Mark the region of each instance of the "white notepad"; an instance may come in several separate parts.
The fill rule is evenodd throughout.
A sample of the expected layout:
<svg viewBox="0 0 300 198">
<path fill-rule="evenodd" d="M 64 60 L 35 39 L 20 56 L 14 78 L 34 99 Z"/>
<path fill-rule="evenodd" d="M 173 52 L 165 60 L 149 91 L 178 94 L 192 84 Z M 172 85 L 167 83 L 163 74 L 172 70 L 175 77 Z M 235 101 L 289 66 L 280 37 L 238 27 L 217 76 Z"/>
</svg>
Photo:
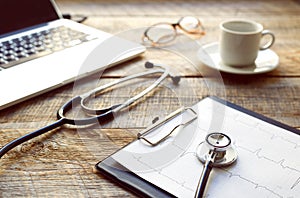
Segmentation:
<svg viewBox="0 0 300 198">
<path fill-rule="evenodd" d="M 201 174 L 203 165 L 196 157 L 196 148 L 203 141 L 207 133 L 216 131 L 225 133 L 233 139 L 233 144 L 238 153 L 238 160 L 232 165 L 225 168 L 214 168 L 211 173 L 205 193 L 206 197 L 211 197 L 215 198 L 250 197 L 298 198 L 300 194 L 300 136 L 280 127 L 226 105 L 212 98 L 205 98 L 191 108 L 197 112 L 198 116 L 194 121 L 184 127 L 174 135 L 158 145 L 153 147 L 140 140 L 136 140 L 114 154 L 111 157 L 137 176 L 177 197 L 193 197 L 195 193 L 197 184 Z M 156 132 L 164 132 L 170 129 L 189 117 L 186 112 L 169 121 L 164 127 L 158 128 Z"/>
</svg>

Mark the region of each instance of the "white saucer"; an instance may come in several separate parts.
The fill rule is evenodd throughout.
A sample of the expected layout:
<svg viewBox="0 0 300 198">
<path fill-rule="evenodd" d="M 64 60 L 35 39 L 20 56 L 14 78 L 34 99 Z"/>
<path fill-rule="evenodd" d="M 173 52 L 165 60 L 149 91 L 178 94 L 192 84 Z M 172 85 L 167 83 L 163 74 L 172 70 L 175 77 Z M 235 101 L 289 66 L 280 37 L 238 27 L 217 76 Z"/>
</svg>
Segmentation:
<svg viewBox="0 0 300 198">
<path fill-rule="evenodd" d="M 199 60 L 209 67 L 221 71 L 234 74 L 256 74 L 268 72 L 274 70 L 279 64 L 279 58 L 277 54 L 273 51 L 270 49 L 259 51 L 258 56 L 255 62 L 255 64 L 249 66 L 243 67 L 236 67 L 225 65 L 221 60 L 219 52 L 219 44 L 216 42 L 205 45 L 198 51 L 198 56 Z"/>
</svg>

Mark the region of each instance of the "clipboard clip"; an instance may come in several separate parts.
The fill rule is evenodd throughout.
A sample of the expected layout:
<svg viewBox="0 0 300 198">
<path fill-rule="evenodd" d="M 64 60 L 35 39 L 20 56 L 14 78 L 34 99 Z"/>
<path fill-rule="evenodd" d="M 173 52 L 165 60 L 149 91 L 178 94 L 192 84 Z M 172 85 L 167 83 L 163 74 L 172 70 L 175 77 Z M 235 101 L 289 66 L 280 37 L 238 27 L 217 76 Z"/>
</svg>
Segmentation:
<svg viewBox="0 0 300 198">
<path fill-rule="evenodd" d="M 162 120 L 155 123 L 151 125 L 142 131 L 137 134 L 137 139 L 142 140 L 143 140 L 152 146 L 155 146 L 166 140 L 167 138 L 171 136 L 174 131 L 181 126 L 184 126 L 190 123 L 197 118 L 197 114 L 192 108 L 188 107 L 181 107 L 173 112 L 167 116 Z M 192 116 L 191 117 L 184 121 L 177 124 L 173 127 L 171 127 L 171 130 L 164 135 L 159 139 L 155 141 L 153 141 L 146 137 L 148 135 L 152 133 L 157 129 L 161 127 L 166 124 L 173 119 L 182 114 L 182 115 L 186 113 L 188 113 Z"/>
</svg>

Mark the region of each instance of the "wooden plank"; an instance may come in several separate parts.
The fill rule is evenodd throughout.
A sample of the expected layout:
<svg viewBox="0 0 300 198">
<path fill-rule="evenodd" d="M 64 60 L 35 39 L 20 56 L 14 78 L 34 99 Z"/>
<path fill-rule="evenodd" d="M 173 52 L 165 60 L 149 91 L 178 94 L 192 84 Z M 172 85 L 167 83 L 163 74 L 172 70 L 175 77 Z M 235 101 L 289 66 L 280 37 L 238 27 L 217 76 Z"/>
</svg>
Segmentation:
<svg viewBox="0 0 300 198">
<path fill-rule="evenodd" d="M 266 75 L 271 76 L 300 76 L 300 70 L 298 66 L 300 63 L 299 57 L 300 57 L 300 35 L 297 33 L 300 32 L 300 5 L 295 1 L 268 1 L 259 2 L 239 1 L 189 1 L 187 4 L 176 1 L 153 1 L 149 2 L 141 1 L 111 1 L 107 2 L 101 1 L 59 1 L 59 5 L 62 5 L 62 10 L 68 12 L 67 8 L 76 13 L 86 14 L 90 18 L 84 23 L 86 24 L 137 42 L 141 42 L 141 37 L 144 28 L 156 23 L 164 21 L 169 22 L 176 22 L 180 16 L 191 15 L 197 16 L 202 20 L 207 32 L 206 36 L 196 40 L 201 45 L 219 40 L 219 31 L 218 26 L 221 21 L 232 18 L 245 18 L 254 20 L 263 24 L 266 28 L 274 32 L 276 36 L 276 40 L 275 45 L 271 48 L 280 56 L 280 67 Z M 162 62 L 169 61 L 164 59 L 170 59 L 169 54 L 164 54 L 167 52 L 162 52 L 158 55 L 153 52 L 153 50 L 149 50 L 146 57 L 148 59 L 154 57 Z M 187 76 L 194 76 L 199 74 L 189 66 L 185 66 L 183 70 Z M 201 72 L 207 72 L 209 69 L 201 67 Z M 192 49 L 196 55 L 198 49 Z M 200 68 L 201 63 L 196 63 Z M 176 44 L 180 46 L 181 42 Z M 160 13 L 164 13 L 162 17 Z M 181 63 L 175 62 L 179 65 Z"/>
<path fill-rule="evenodd" d="M 158 116 L 161 118 L 183 105 L 189 106 L 194 104 L 206 95 L 214 95 L 225 99 L 249 109 L 278 120 L 294 127 L 299 127 L 300 109 L 299 97 L 300 89 L 300 78 L 269 78 L 253 76 L 254 77 L 237 77 L 233 78 L 225 76 L 223 79 L 213 78 L 187 78 L 183 79 L 178 86 L 173 85 L 170 80 L 166 80 L 156 91 L 145 98 L 141 102 L 131 107 L 121 114 L 116 116 L 116 120 L 103 126 L 105 128 L 141 128 L 150 124 L 154 118 Z M 11 109 L 4 110 L 0 112 L 0 123 L 1 128 L 11 127 L 32 129 L 41 127 L 51 121 L 55 119 L 57 109 L 70 98 L 79 93 L 84 93 L 97 85 L 107 83 L 114 79 L 101 79 L 100 83 L 96 77 L 87 81 L 83 81 L 74 87 L 70 85 L 63 88 L 35 98 L 15 106 Z M 139 79 L 135 82 L 125 86 L 120 89 L 110 92 L 100 97 L 94 104 L 107 106 L 121 102 L 138 93 L 153 82 L 153 78 Z M 26 125 L 18 127 L 18 123 L 28 123 L 27 128 Z"/>
<path fill-rule="evenodd" d="M 299 15 L 299 2 L 291 0 L 284 1 L 278 0 L 269 0 L 256 2 L 244 0 L 221 0 L 223 1 L 216 0 L 212 1 L 208 0 L 195 1 L 195 0 L 182 1 L 178 0 L 173 1 L 159 0 L 150 1 L 146 0 L 139 1 L 135 0 L 125 0 L 127 1 L 117 0 L 108 1 L 102 0 L 91 0 L 87 1 L 83 0 L 56 0 L 63 11 L 91 15 L 114 16 L 160 16 L 162 15 L 167 16 L 190 15 L 196 14 L 201 15 L 212 16 L 212 12 L 214 16 L 226 16 L 233 15 L 237 16 L 254 15 L 282 15 L 282 13 L 286 13 L 290 15 Z"/>
<path fill-rule="evenodd" d="M 124 145 L 133 140 L 134 136 L 132 134 L 138 131 L 135 129 L 103 129 L 99 130 L 89 129 L 84 129 L 79 132 L 74 129 L 68 129 L 64 128 L 47 136 L 40 140 L 33 140 L 12 151 L 0 161 L 1 168 L 0 172 L 1 176 L 0 178 L 1 194 L 2 197 L 17 197 L 21 196 L 32 197 L 58 197 L 62 196 L 77 197 L 109 197 L 113 196 L 120 197 L 134 197 L 134 195 L 97 173 L 93 167 L 98 161 L 103 159 Z M 3 131 L 6 133 L 13 133 L 11 129 Z M 19 130 L 23 133 L 25 131 Z"/>
<path fill-rule="evenodd" d="M 202 44 L 219 40 L 218 24 L 225 19 L 234 18 L 246 18 L 258 21 L 276 34 L 276 43 L 272 48 L 280 57 L 280 65 L 278 69 L 267 74 L 252 76 L 241 76 L 225 74 L 208 69 L 195 58 L 197 50 L 188 45 L 186 37 L 180 37 L 172 48 L 160 49 L 149 48 L 143 56 L 101 73 L 90 76 L 82 80 L 34 98 L 0 112 L 0 146 L 18 137 L 48 124 L 56 119 L 56 112 L 59 107 L 75 95 L 85 92 L 96 86 L 106 83 L 123 76 L 145 70 L 143 64 L 147 60 L 170 65 L 172 72 L 183 77 L 182 81 L 179 86 L 175 86 L 167 79 L 157 90 L 146 97 L 139 103 L 131 107 L 117 117 L 113 122 L 102 125 L 97 124 L 87 127 L 79 127 L 65 126 L 23 144 L 12 150 L 0 160 L 0 197 L 136 197 L 134 195 L 96 173 L 94 165 L 134 139 L 138 131 L 146 127 L 157 117 L 162 118 L 182 105 L 187 106 L 192 105 L 207 95 L 214 95 L 297 128 L 300 129 L 299 121 L 300 117 L 300 66 L 300 39 L 299 35 L 300 13 L 299 1 L 293 1 L 269 0 L 257 2 L 234 0 L 213 1 L 209 0 L 193 1 L 188 0 L 183 2 L 178 0 L 171 1 L 153 0 L 155 1 L 119 0 L 106 1 L 102 0 L 57 0 L 64 13 L 68 12 L 72 14 L 84 14 L 90 17 L 84 24 L 139 42 L 144 28 L 155 23 L 164 21 L 171 22 L 176 22 L 180 16 L 191 15 L 198 16 L 206 27 L 207 35 L 197 41 Z M 153 77 L 140 79 L 116 91 L 108 92 L 94 103 L 89 104 L 99 106 L 108 105 L 125 100 L 139 92 L 153 82 Z M 70 116 L 78 116 L 83 113 L 76 110 Z M 174 46 L 183 54 L 181 56 L 175 53 Z"/>
<path fill-rule="evenodd" d="M 276 52 L 280 58 L 280 65 L 276 70 L 269 73 L 266 75 L 275 76 L 300 76 L 300 70 L 298 66 L 300 63 L 300 40 L 300 35 L 296 32 L 300 32 L 300 21 L 300 16 L 289 17 L 291 16 L 282 17 L 282 15 L 276 17 L 266 17 L 262 18 L 259 16 L 250 18 L 262 23 L 266 29 L 269 29 L 275 33 L 276 39 L 274 46 L 271 48 Z M 90 19 L 97 24 L 94 24 L 88 21 L 86 23 L 91 26 L 104 30 L 108 32 L 115 33 L 119 36 L 140 43 L 145 28 L 153 24 L 164 21 L 169 22 L 176 22 L 180 17 L 166 18 L 148 17 L 146 23 L 144 17 L 120 17 L 116 20 L 115 18 L 110 18 L 95 17 L 98 19 Z M 190 53 L 194 52 L 194 56 L 197 56 L 198 49 L 203 45 L 212 42 L 217 42 L 219 39 L 219 31 L 218 24 L 225 19 L 223 18 L 209 17 L 211 18 L 203 18 L 203 23 L 206 29 L 207 34 L 199 39 L 195 39 L 195 44 Z M 160 53 L 156 54 L 153 49 L 148 49 L 148 52 L 145 57 L 147 59 L 151 59 L 155 58 L 163 62 L 167 61 L 170 59 L 174 59 L 175 54 L 171 54 L 171 52 L 181 53 L 185 58 L 192 59 L 184 53 L 184 41 L 188 42 L 192 42 L 192 39 L 184 38 L 188 36 L 182 36 L 181 41 L 179 38 L 172 46 L 162 47 L 166 50 L 170 49 L 170 52 L 160 51 Z M 178 65 L 181 69 L 183 64 L 185 67 L 185 75 L 193 76 L 198 75 L 196 71 L 190 68 L 193 66 L 178 62 L 172 63 Z M 199 60 L 191 59 L 192 62 L 200 67 L 200 71 L 204 70 L 205 73 L 208 69 L 203 67 Z M 178 51 L 172 50 L 176 47 Z M 114 23 L 114 21 L 118 21 L 118 23 Z M 196 41 L 199 43 L 197 47 Z M 180 59 L 182 58 L 177 55 Z"/>
<path fill-rule="evenodd" d="M 24 144 L 11 152 L 0 160 L 1 167 L 0 174 L 1 197 L 58 197 L 66 196 L 69 197 L 100 197 L 109 197 L 113 196 L 120 197 L 134 197 L 134 195 L 118 186 L 97 173 L 93 167 L 97 162 L 113 153 L 115 151 L 129 142 L 134 138 L 125 130 L 102 130 L 101 132 L 91 129 L 87 129 L 80 134 L 71 129 L 64 129 L 46 136 L 39 140 L 34 140 Z M 5 130 L 4 133 L 13 133 L 14 130 Z M 19 130 L 21 134 L 25 130 Z"/>
</svg>

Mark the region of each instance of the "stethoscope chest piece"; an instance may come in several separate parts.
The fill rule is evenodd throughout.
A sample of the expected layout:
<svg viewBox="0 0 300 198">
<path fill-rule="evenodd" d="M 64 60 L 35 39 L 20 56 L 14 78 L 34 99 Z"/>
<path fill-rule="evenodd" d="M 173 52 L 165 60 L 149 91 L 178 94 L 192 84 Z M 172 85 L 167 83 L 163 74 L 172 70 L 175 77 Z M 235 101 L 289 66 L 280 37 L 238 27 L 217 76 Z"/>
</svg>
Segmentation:
<svg viewBox="0 0 300 198">
<path fill-rule="evenodd" d="M 228 166 L 235 162 L 237 158 L 237 153 L 235 149 L 231 146 L 231 139 L 225 134 L 217 132 L 213 133 L 210 133 L 210 134 L 206 136 L 206 140 L 198 145 L 196 153 L 199 160 L 204 164 L 208 159 L 207 159 L 209 155 L 212 151 L 216 153 L 216 155 L 212 161 L 213 168 L 214 167 L 221 167 Z"/>
<path fill-rule="evenodd" d="M 210 173 L 213 167 L 221 167 L 228 166 L 235 162 L 237 158 L 237 153 L 231 145 L 231 141 L 230 137 L 223 133 L 218 132 L 214 132 L 207 135 L 204 142 L 201 142 L 198 146 L 196 151 L 196 155 L 199 160 L 203 164 L 203 168 L 202 173 L 197 186 L 196 192 L 194 198 L 202 198 L 204 195 L 205 187 L 207 183 Z"/>
</svg>

